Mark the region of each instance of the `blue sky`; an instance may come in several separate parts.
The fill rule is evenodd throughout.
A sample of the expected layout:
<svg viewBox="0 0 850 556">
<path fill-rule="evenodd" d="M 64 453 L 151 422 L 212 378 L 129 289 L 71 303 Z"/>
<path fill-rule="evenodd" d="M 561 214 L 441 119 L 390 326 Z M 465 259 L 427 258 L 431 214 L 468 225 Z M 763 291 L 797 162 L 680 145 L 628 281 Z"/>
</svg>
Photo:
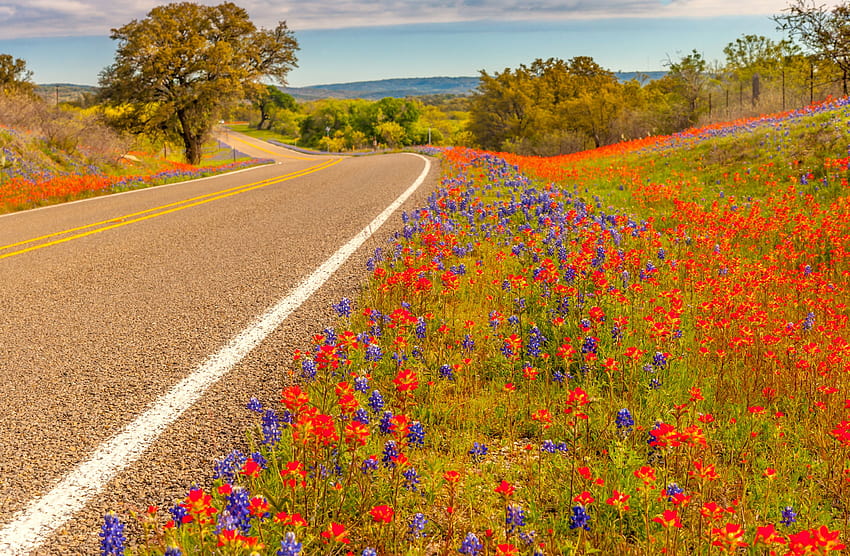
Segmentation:
<svg viewBox="0 0 850 556">
<path fill-rule="evenodd" d="M 789 5 L 785 0 L 326 0 L 321 1 L 237 0 L 258 26 L 269 28 L 285 19 L 300 43 L 299 66 L 289 74 L 288 85 L 299 86 L 400 77 L 475 76 L 481 69 L 491 73 L 539 58 L 591 56 L 602 66 L 614 71 L 647 71 L 663 69 L 665 60 L 697 50 L 710 60 L 723 60 L 722 47 L 745 34 L 763 35 L 776 39 L 782 38 L 769 16 L 779 14 Z M 36 83 L 62 82 L 95 85 L 100 71 L 114 60 L 114 42 L 108 38 L 110 29 L 144 17 L 158 2 L 135 0 L 0 0 L 0 52 L 25 59 Z"/>
</svg>

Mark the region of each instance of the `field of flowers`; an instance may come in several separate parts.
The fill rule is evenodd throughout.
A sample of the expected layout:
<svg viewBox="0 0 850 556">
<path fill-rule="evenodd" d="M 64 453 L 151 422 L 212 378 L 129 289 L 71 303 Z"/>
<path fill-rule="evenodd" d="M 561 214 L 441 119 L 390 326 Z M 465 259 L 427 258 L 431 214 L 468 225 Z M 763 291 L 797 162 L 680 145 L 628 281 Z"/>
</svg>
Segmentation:
<svg viewBox="0 0 850 556">
<path fill-rule="evenodd" d="M 120 164 L 109 167 L 87 163 L 84 156 L 65 153 L 59 149 L 40 147 L 47 150 L 42 154 L 28 135 L 0 125 L 0 137 L 26 151 L 17 150 L 8 145 L 0 148 L 0 214 L 89 197 L 208 176 L 268 162 L 260 159 L 246 159 L 195 166 L 154 156 L 140 152 L 130 153 L 132 157 L 122 158 Z"/>
<path fill-rule="evenodd" d="M 360 556 L 411 554 L 514 555 L 597 554 L 823 554 L 844 552 L 850 516 L 850 353 L 847 304 L 850 275 L 850 193 L 847 186 L 850 110 L 842 99 L 798 111 L 550 159 L 525 158 L 463 149 L 440 150 L 445 177 L 425 207 L 406 214 L 393 244 L 376 251 L 368 263 L 369 283 L 358 298 L 335 304 L 340 320 L 312 339 L 312 349 L 295 354 L 279 400 L 247 402 L 250 450 L 230 452 L 217 463 L 212 481 L 167 508 L 152 507 L 138 518 L 143 535 L 126 540 L 123 516 L 107 515 L 101 532 L 103 554 L 352 554 Z"/>
</svg>

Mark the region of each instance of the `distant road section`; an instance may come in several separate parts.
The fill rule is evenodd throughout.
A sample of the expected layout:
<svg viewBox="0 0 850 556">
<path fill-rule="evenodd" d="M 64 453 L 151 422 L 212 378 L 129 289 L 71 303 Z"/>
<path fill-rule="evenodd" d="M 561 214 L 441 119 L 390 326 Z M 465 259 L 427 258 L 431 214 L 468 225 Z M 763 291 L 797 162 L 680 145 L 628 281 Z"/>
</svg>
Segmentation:
<svg viewBox="0 0 850 556">
<path fill-rule="evenodd" d="M 229 175 L 13 214 L 0 218 L 0 387 L 6 395 L 0 415 L 0 554 L 96 553 L 103 512 L 114 509 L 119 515 L 146 510 L 148 504 L 172 506 L 192 484 L 211 480 L 211 464 L 234 448 L 244 448 L 244 432 L 251 421 L 244 405 L 253 394 L 273 405 L 286 378 L 291 352 L 331 322 L 330 303 L 355 295 L 364 278 L 363 262 L 370 252 L 384 244 L 400 209 L 420 206 L 436 182 L 436 169 L 425 156 L 405 154 L 352 158 L 307 156 L 232 134 L 227 140 L 242 152 L 277 160 L 277 164 Z"/>
</svg>

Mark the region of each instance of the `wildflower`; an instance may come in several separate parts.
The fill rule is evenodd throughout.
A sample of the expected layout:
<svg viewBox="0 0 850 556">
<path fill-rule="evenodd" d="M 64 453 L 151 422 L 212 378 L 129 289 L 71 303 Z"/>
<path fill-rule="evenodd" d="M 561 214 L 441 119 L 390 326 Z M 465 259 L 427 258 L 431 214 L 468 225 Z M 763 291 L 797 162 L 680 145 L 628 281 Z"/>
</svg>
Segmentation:
<svg viewBox="0 0 850 556">
<path fill-rule="evenodd" d="M 302 548 L 302 543 L 296 542 L 295 532 L 287 532 L 281 542 L 281 548 L 276 552 L 277 556 L 298 556 Z"/>
<path fill-rule="evenodd" d="M 483 458 L 483 456 L 487 454 L 488 450 L 487 446 L 483 444 L 479 444 L 478 442 L 474 442 L 472 448 L 467 453 L 472 456 L 473 463 L 479 463 Z"/>
<path fill-rule="evenodd" d="M 109 513 L 104 516 L 104 522 L 101 528 L 100 539 L 101 537 L 101 556 L 123 556 L 125 551 L 124 544 L 126 540 L 124 536 L 124 525 L 114 513 Z"/>
<path fill-rule="evenodd" d="M 515 487 L 505 480 L 502 480 L 497 488 L 493 491 L 500 494 L 506 498 L 510 497 L 515 491 Z"/>
<path fill-rule="evenodd" d="M 674 527 L 681 528 L 682 524 L 679 518 L 678 510 L 665 510 L 662 514 L 652 519 L 652 521 L 661 524 L 663 527 L 668 528 L 672 526 Z"/>
<path fill-rule="evenodd" d="M 635 423 L 630 411 L 626 408 L 618 410 L 615 422 L 619 435 L 624 438 L 630 434 Z"/>
<path fill-rule="evenodd" d="M 587 506 L 595 501 L 592 495 L 587 491 L 582 491 L 581 493 L 574 497 L 573 501 L 583 506 Z"/>
<path fill-rule="evenodd" d="M 384 463 L 385 467 L 392 468 L 396 467 L 396 460 L 399 456 L 399 452 L 397 448 L 396 442 L 393 440 L 388 440 L 385 444 L 383 452 L 382 462 Z"/>
<path fill-rule="evenodd" d="M 514 556 L 518 554 L 518 548 L 512 544 L 507 543 L 503 544 L 498 544 L 496 547 L 496 556 Z"/>
<path fill-rule="evenodd" d="M 374 413 L 377 413 L 383 409 L 385 403 L 383 398 L 381 394 L 378 390 L 373 390 L 368 402 L 369 407 L 371 408 Z"/>
<path fill-rule="evenodd" d="M 251 397 L 245 407 L 251 411 L 259 413 L 262 412 L 262 405 L 260 401 L 255 397 Z"/>
<path fill-rule="evenodd" d="M 451 366 L 445 364 L 440 367 L 439 372 L 440 377 L 453 381 L 455 380 L 455 376 Z"/>
<path fill-rule="evenodd" d="M 408 536 L 413 539 L 420 538 L 427 535 L 423 532 L 428 521 L 421 512 L 414 514 L 408 526 Z"/>
<path fill-rule="evenodd" d="M 374 521 L 378 523 L 388 523 L 392 522 L 394 515 L 394 511 L 392 507 L 387 505 L 378 505 L 380 506 L 375 506 L 369 511 Z"/>
<path fill-rule="evenodd" d="M 713 528 L 711 534 L 713 539 L 711 545 L 719 547 L 728 554 L 732 554 L 737 552 L 738 548 L 747 547 L 749 543 L 743 542 L 744 529 L 738 524 L 727 523 L 723 528 Z"/>
<path fill-rule="evenodd" d="M 354 390 L 358 392 L 365 393 L 369 390 L 369 381 L 368 377 L 364 376 L 357 376 L 354 381 Z"/>
<path fill-rule="evenodd" d="M 424 446 L 425 432 L 424 427 L 420 421 L 414 421 L 410 426 L 406 435 L 408 446 L 417 446 L 421 447 Z"/>
<path fill-rule="evenodd" d="M 362 549 L 361 556 L 378 556 L 378 555 L 377 551 L 373 548 L 369 547 Z M 351 554 L 350 551 L 349 554 Z"/>
<path fill-rule="evenodd" d="M 403 369 L 398 372 L 396 377 L 392 381 L 396 386 L 398 392 L 411 392 L 415 390 L 419 387 L 418 376 L 412 369 Z"/>
<path fill-rule="evenodd" d="M 793 506 L 786 506 L 781 512 L 782 519 L 780 521 L 781 524 L 787 526 L 785 527 L 790 527 L 791 524 L 796 522 L 797 520 L 798 513 L 794 511 Z"/>
<path fill-rule="evenodd" d="M 460 548 L 458 549 L 458 553 L 470 556 L 478 556 L 483 549 L 484 546 L 482 541 L 473 533 L 468 532 L 461 544 Z"/>
<path fill-rule="evenodd" d="M 514 532 L 516 528 L 525 526 L 525 512 L 519 504 L 507 504 L 506 511 L 505 524 L 509 534 Z"/>
<path fill-rule="evenodd" d="M 411 467 L 409 469 L 405 470 L 402 474 L 404 478 L 403 488 L 404 488 L 413 492 L 417 492 L 418 490 L 417 486 L 420 482 L 420 478 L 415 468 Z"/>
<path fill-rule="evenodd" d="M 342 524 L 335 522 L 331 522 L 328 526 L 326 530 L 322 531 L 321 536 L 326 544 L 332 541 L 344 544 L 348 544 L 350 541 L 346 527 Z"/>
<path fill-rule="evenodd" d="M 393 424 L 392 422 L 393 418 L 393 414 L 389 411 L 385 411 L 382 416 L 379 423 L 379 430 L 382 434 L 386 435 L 391 433 L 393 429 Z"/>
<path fill-rule="evenodd" d="M 378 461 L 376 456 L 369 456 L 362 461 L 361 467 L 361 471 L 365 474 L 378 470 Z"/>
<path fill-rule="evenodd" d="M 247 534 L 250 530 L 251 526 L 250 522 L 251 516 L 249 496 L 247 490 L 241 487 L 233 488 L 232 493 L 227 497 L 227 501 L 225 507 L 220 516 L 217 531 L 239 529 L 243 534 Z"/>
<path fill-rule="evenodd" d="M 352 310 L 352 304 L 350 299 L 343 297 L 337 304 L 333 304 L 332 307 L 337 313 L 339 317 L 347 318 L 351 316 Z"/>
<path fill-rule="evenodd" d="M 262 422 L 262 429 L 263 437 L 262 444 L 267 445 L 274 446 L 281 440 L 281 433 L 279 427 L 280 422 L 274 410 L 268 409 L 263 413 Z"/>
<path fill-rule="evenodd" d="M 590 527 L 589 522 L 590 518 L 583 506 L 579 505 L 572 507 L 572 514 L 570 517 L 569 529 L 574 529 L 581 528 L 590 532 Z"/>
<path fill-rule="evenodd" d="M 612 496 L 606 500 L 606 504 L 611 505 L 621 512 L 629 511 L 629 507 L 626 503 L 631 496 L 620 492 L 615 489 L 612 493 Z"/>
<path fill-rule="evenodd" d="M 755 545 L 764 544 L 764 545 L 779 544 L 783 545 L 787 543 L 787 539 L 785 537 L 778 534 L 773 524 L 769 524 L 769 525 L 757 528 L 757 530 L 753 544 Z"/>
</svg>

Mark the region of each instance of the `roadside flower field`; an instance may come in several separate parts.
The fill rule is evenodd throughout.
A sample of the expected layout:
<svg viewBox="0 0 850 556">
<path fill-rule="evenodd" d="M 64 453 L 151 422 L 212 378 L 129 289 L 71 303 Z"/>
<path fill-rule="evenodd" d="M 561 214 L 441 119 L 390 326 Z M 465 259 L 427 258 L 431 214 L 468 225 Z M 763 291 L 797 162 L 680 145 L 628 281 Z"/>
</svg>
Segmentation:
<svg viewBox="0 0 850 556">
<path fill-rule="evenodd" d="M 440 150 L 444 172 L 441 186 L 423 207 L 406 214 L 393 242 L 369 258 L 369 280 L 358 299 L 337 302 L 338 320 L 312 339 L 312 348 L 294 354 L 278 400 L 249 400 L 245 411 L 250 449 L 222 456 L 208 485 L 190 489 L 183 501 L 139 515 L 141 537 L 125 540 L 123 516 L 107 515 L 101 535 L 103 554 L 354 554 L 359 556 L 409 554 L 522 555 L 589 554 L 824 554 L 845 552 L 850 521 L 850 348 L 847 305 L 850 262 L 849 112 L 844 99 L 800 111 L 550 159 L 528 158 L 456 148 Z"/>
<path fill-rule="evenodd" d="M 27 161 L 17 159 L 9 149 L 3 149 L 2 159 L 9 167 L 0 170 L 0 213 L 30 208 L 109 193 L 135 189 L 222 173 L 267 162 L 257 159 L 200 167 L 172 161 L 161 161 L 155 171 L 129 175 L 116 175 L 105 173 L 94 166 L 84 166 L 77 164 L 74 171 L 61 173 L 44 169 Z"/>
</svg>

